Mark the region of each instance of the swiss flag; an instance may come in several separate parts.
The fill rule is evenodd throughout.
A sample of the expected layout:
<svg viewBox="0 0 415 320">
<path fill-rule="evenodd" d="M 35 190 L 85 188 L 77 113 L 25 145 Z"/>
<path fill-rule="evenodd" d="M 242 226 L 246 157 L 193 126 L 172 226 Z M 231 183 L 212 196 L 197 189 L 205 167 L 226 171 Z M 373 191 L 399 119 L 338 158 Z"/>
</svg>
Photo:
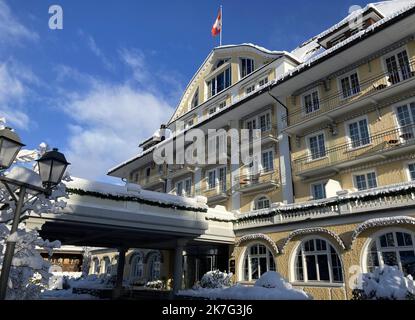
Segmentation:
<svg viewBox="0 0 415 320">
<path fill-rule="evenodd" d="M 212 28 L 211 32 L 213 37 L 214 37 L 220 34 L 222 27 L 222 16 L 221 9 L 218 14 L 217 18 Z"/>
</svg>

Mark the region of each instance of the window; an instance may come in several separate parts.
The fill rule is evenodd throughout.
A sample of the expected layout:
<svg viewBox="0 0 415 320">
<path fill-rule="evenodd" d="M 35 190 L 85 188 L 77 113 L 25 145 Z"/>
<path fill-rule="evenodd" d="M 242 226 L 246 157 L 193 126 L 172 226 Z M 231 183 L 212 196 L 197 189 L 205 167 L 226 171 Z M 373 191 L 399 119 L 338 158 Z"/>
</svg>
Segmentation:
<svg viewBox="0 0 415 320">
<path fill-rule="evenodd" d="M 270 250 L 265 246 L 261 244 L 255 244 L 247 248 L 247 253 L 246 253 L 243 265 L 243 273 L 245 281 L 251 281 L 259 279 L 263 274 L 269 271 L 274 271 L 276 270 L 274 258 Z"/>
<path fill-rule="evenodd" d="M 352 96 L 360 92 L 360 86 L 358 78 L 357 73 L 352 73 L 352 74 L 348 76 L 341 79 L 340 81 L 342 90 L 342 94 L 343 98 L 347 98 Z"/>
<path fill-rule="evenodd" d="M 222 108 L 226 107 L 226 100 L 222 101 L 220 104 L 219 102 L 218 108 L 220 109 L 224 109 Z"/>
<path fill-rule="evenodd" d="M 151 173 L 151 169 L 149 166 L 148 169 L 147 167 L 145 171 L 146 173 L 146 182 L 149 182 Z"/>
<path fill-rule="evenodd" d="M 412 74 L 408 57 L 406 50 L 403 50 L 385 59 L 385 62 L 389 76 L 388 80 L 391 84 L 395 84 L 401 81 L 412 77 Z"/>
<path fill-rule="evenodd" d="M 259 116 L 259 123 L 261 131 L 262 132 L 268 131 L 271 130 L 271 117 L 270 113 L 266 113 Z"/>
<path fill-rule="evenodd" d="M 193 109 L 197 107 L 199 103 L 199 89 L 197 89 L 192 99 L 191 105 L 191 109 Z"/>
<path fill-rule="evenodd" d="M 262 133 L 263 132 L 271 130 L 271 114 L 270 112 L 266 112 L 254 117 L 247 120 L 246 121 L 245 125 L 246 129 L 250 130 L 251 132 L 250 136 L 252 136 L 252 131 L 256 129 L 260 129 Z"/>
<path fill-rule="evenodd" d="M 325 199 L 326 197 L 326 183 L 316 183 L 311 185 L 312 197 L 316 200 L 321 199 Z"/>
<path fill-rule="evenodd" d="M 259 210 L 263 209 L 270 208 L 270 201 L 268 197 L 264 196 L 259 196 L 254 202 L 254 206 L 253 210 Z"/>
<path fill-rule="evenodd" d="M 415 163 L 412 163 L 408 164 L 409 177 L 411 181 L 415 181 Z"/>
<path fill-rule="evenodd" d="M 208 82 L 208 89 L 209 97 L 211 97 L 221 92 L 225 89 L 229 87 L 231 84 L 231 69 L 229 66 L 227 69 L 217 75 L 209 81 Z"/>
<path fill-rule="evenodd" d="M 210 115 L 214 114 L 217 110 L 216 106 L 214 107 L 209 109 L 209 115 Z"/>
<path fill-rule="evenodd" d="M 320 106 L 318 91 L 313 91 L 313 92 L 303 95 L 303 107 L 306 114 L 312 113 L 313 112 L 319 110 Z"/>
<path fill-rule="evenodd" d="M 309 145 L 309 149 L 311 160 L 315 160 L 326 156 L 325 143 L 324 134 L 322 133 L 314 136 L 310 136 L 308 139 Z"/>
<path fill-rule="evenodd" d="M 255 84 L 249 86 L 245 89 L 245 93 L 247 94 L 251 94 L 250 93 L 255 91 Z"/>
<path fill-rule="evenodd" d="M 223 167 L 218 169 L 219 187 L 221 192 L 226 192 L 226 167 Z"/>
<path fill-rule="evenodd" d="M 348 130 L 350 142 L 350 147 L 352 148 L 356 148 L 367 145 L 371 143 L 370 139 L 367 119 L 362 119 L 357 121 L 348 123 Z"/>
<path fill-rule="evenodd" d="M 111 263 L 109 258 L 108 257 L 104 257 L 103 262 L 103 268 L 102 273 L 106 274 L 107 275 L 111 275 Z"/>
<path fill-rule="evenodd" d="M 343 282 L 343 276 L 341 262 L 336 250 L 326 240 L 316 238 L 301 243 L 295 259 L 295 280 L 299 282 L 322 281 L 322 282 L 339 283 Z"/>
<path fill-rule="evenodd" d="M 99 274 L 100 272 L 100 266 L 99 259 L 97 258 L 93 258 L 93 274 Z"/>
<path fill-rule="evenodd" d="M 152 254 L 149 260 L 149 273 L 150 281 L 160 280 L 161 261 L 161 257 L 160 253 L 157 252 Z"/>
<path fill-rule="evenodd" d="M 192 180 L 193 179 L 189 178 L 184 180 L 176 182 L 176 195 L 181 196 L 191 196 L 192 192 Z"/>
<path fill-rule="evenodd" d="M 355 186 L 359 191 L 364 190 L 375 188 L 377 187 L 377 183 L 376 174 L 375 172 L 370 172 L 365 174 L 355 175 L 354 178 Z"/>
<path fill-rule="evenodd" d="M 268 77 L 261 79 L 258 84 L 260 86 L 258 87 L 262 87 L 265 86 L 268 82 Z"/>
<path fill-rule="evenodd" d="M 399 124 L 400 130 L 400 137 L 404 140 L 409 140 L 414 138 L 414 133 L 415 107 L 415 103 L 412 102 L 412 103 L 396 107 L 396 111 L 397 119 Z"/>
<path fill-rule="evenodd" d="M 143 277 L 143 257 L 142 253 L 136 253 L 132 259 L 131 264 L 131 273 L 130 277 L 133 278 L 139 278 Z"/>
<path fill-rule="evenodd" d="M 185 127 L 183 128 L 187 129 L 193 126 L 194 124 L 194 119 L 192 118 L 193 119 L 189 119 L 185 121 Z"/>
<path fill-rule="evenodd" d="M 241 78 L 242 78 L 248 75 L 254 71 L 254 60 L 252 59 L 245 58 L 241 58 Z"/>
<path fill-rule="evenodd" d="M 216 170 L 212 170 L 208 172 L 208 189 L 212 189 L 216 187 Z"/>
<path fill-rule="evenodd" d="M 405 275 L 410 275 L 415 276 L 415 245 L 414 247 L 415 240 L 414 235 L 403 231 L 392 231 L 383 234 L 375 238 L 370 244 L 366 259 L 367 268 L 370 273 L 377 267 L 381 267 L 385 265 L 394 266 L 398 267 Z"/>
<path fill-rule="evenodd" d="M 270 172 L 274 170 L 274 166 L 273 162 L 274 158 L 272 149 L 268 151 L 262 152 L 262 167 L 264 172 Z"/>
</svg>

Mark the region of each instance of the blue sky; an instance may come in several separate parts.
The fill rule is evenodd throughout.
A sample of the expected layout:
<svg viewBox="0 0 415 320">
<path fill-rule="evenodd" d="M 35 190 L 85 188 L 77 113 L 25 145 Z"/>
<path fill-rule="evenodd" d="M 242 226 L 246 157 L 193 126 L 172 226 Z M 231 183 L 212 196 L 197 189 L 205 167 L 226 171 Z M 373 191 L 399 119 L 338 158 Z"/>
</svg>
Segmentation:
<svg viewBox="0 0 415 320">
<path fill-rule="evenodd" d="M 200 0 L 196 1 L 84 0 L 0 0 L 0 116 L 6 116 L 9 125 L 15 128 L 28 148 L 35 148 L 42 141 L 65 152 L 71 165 L 71 174 L 92 179 L 109 180 L 105 176 L 107 169 L 137 153 L 139 142 L 153 133 L 160 123 L 167 121 L 189 80 L 213 47 L 218 45 L 218 39 L 211 38 L 210 31 L 217 14 L 219 5 L 223 4 L 223 44 L 254 43 L 273 50 L 291 50 L 304 41 L 334 24 L 346 16 L 351 5 L 367 5 L 365 1 L 355 1 L 244 0 Z M 52 3 L 63 7 L 64 19 L 64 30 L 48 29 L 49 7 Z"/>
</svg>

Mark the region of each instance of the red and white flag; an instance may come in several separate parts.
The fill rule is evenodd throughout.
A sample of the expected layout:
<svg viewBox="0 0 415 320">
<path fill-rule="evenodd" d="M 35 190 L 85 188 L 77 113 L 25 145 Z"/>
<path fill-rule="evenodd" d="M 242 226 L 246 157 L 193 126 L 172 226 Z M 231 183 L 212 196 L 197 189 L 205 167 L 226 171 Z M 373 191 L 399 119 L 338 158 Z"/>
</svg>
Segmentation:
<svg viewBox="0 0 415 320">
<path fill-rule="evenodd" d="M 220 34 L 222 29 L 222 10 L 220 9 L 216 20 L 212 28 L 211 32 L 213 37 L 214 37 Z"/>
</svg>

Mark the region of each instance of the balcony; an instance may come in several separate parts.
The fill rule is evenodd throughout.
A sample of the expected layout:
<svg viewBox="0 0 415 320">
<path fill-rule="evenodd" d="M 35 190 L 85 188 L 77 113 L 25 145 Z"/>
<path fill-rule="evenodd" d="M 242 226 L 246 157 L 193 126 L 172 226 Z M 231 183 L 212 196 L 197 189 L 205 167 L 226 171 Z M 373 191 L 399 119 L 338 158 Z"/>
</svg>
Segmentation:
<svg viewBox="0 0 415 320">
<path fill-rule="evenodd" d="M 173 165 L 169 165 L 168 168 L 167 179 L 174 179 L 185 175 L 191 173 L 192 173 L 193 175 L 195 167 L 187 164 L 175 164 Z"/>
<path fill-rule="evenodd" d="M 159 175 L 156 176 L 146 177 L 143 179 L 142 184 L 143 188 L 148 189 L 156 187 L 156 186 L 164 184 L 164 179 Z"/>
<path fill-rule="evenodd" d="M 293 167 L 295 174 L 304 179 L 317 176 L 324 174 L 328 174 L 337 172 L 343 168 L 352 166 L 363 162 L 374 161 L 387 158 L 391 156 L 411 150 L 415 150 L 415 123 L 401 128 L 396 128 L 376 134 L 364 139 L 340 145 L 327 149 L 318 157 L 309 155 L 298 158 L 293 161 Z"/>
<path fill-rule="evenodd" d="M 319 219 L 335 218 L 340 216 L 351 215 L 358 215 L 375 212 L 377 217 L 379 217 L 386 212 L 386 216 L 390 218 L 392 210 L 405 210 L 411 212 L 415 206 L 415 191 L 414 193 L 415 182 L 409 182 L 379 187 L 374 189 L 362 191 L 352 192 L 345 191 L 340 195 L 330 198 L 299 203 L 282 205 L 261 212 L 255 211 L 244 213 L 237 216 L 234 225 L 234 230 L 240 230 L 253 228 L 275 226 L 275 225 L 301 222 Z"/>
<path fill-rule="evenodd" d="M 397 95 L 415 86 L 415 60 L 411 60 L 404 68 L 399 68 L 391 72 L 381 72 L 359 83 L 357 87 L 350 89 L 346 98 L 343 92 L 337 91 L 336 93 L 319 100 L 318 105 L 318 109 L 312 112 L 307 112 L 303 106 L 290 109 L 288 117 L 284 116 L 283 120 L 288 121 L 288 125 L 285 131 L 290 134 L 299 133 L 310 127 L 317 125 L 321 125 L 323 121 L 331 122 L 334 118 L 366 105 L 371 104 L 393 95 Z"/>
<path fill-rule="evenodd" d="M 215 203 L 223 202 L 229 198 L 229 193 L 226 187 L 226 185 L 222 186 L 218 186 L 217 188 L 207 190 L 203 192 L 203 194 L 208 200 L 208 205 Z"/>
<path fill-rule="evenodd" d="M 271 171 L 257 174 L 241 175 L 239 178 L 239 186 L 238 191 L 245 193 L 248 193 L 262 191 L 270 191 L 276 189 L 279 185 L 279 175 L 278 171 L 275 170 Z"/>
</svg>

